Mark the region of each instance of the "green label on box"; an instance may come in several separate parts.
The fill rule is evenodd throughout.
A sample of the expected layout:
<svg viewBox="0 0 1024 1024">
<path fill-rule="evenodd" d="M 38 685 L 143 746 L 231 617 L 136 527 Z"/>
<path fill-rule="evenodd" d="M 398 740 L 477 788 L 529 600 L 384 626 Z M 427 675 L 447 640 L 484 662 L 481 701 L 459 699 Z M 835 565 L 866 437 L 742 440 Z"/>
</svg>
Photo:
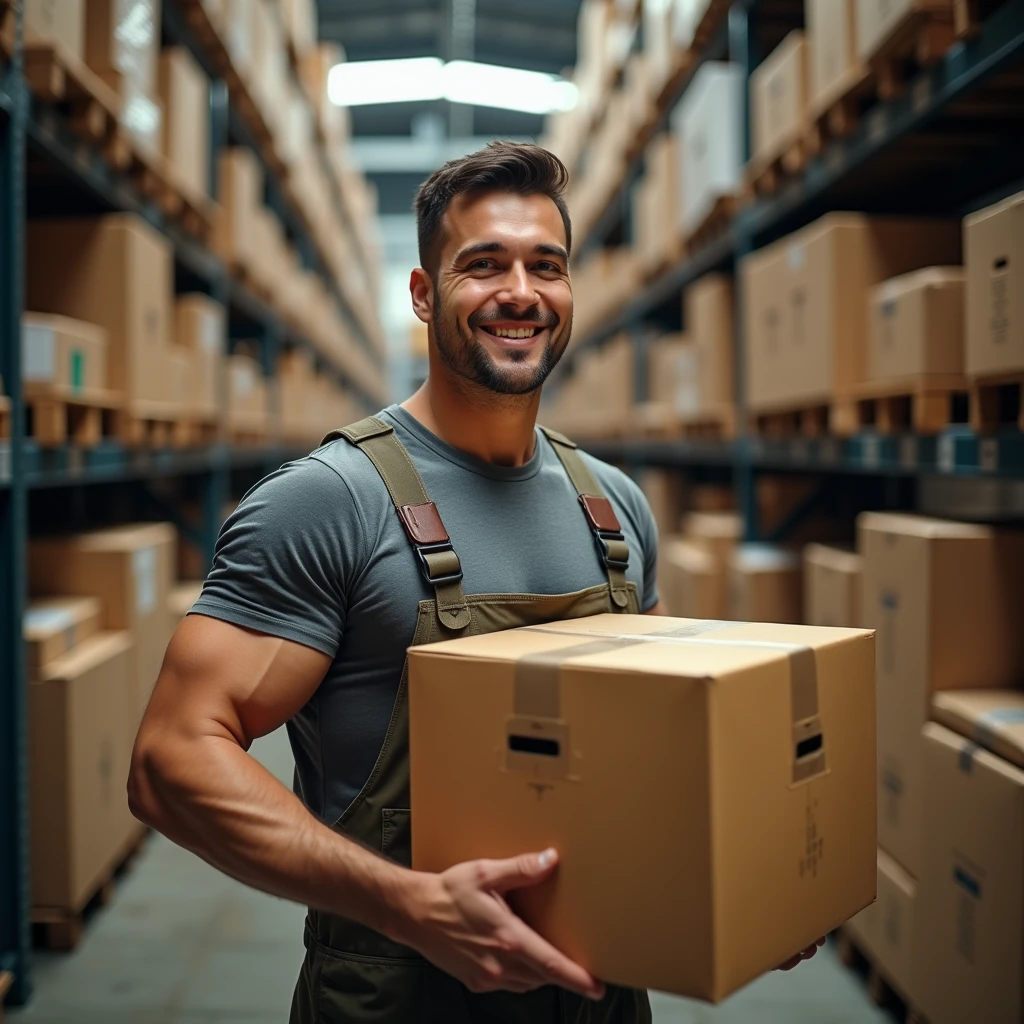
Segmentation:
<svg viewBox="0 0 1024 1024">
<path fill-rule="evenodd" d="M 84 383 L 85 369 L 85 355 L 81 350 L 73 349 L 70 352 L 70 383 L 73 390 L 78 391 L 82 389 Z"/>
</svg>

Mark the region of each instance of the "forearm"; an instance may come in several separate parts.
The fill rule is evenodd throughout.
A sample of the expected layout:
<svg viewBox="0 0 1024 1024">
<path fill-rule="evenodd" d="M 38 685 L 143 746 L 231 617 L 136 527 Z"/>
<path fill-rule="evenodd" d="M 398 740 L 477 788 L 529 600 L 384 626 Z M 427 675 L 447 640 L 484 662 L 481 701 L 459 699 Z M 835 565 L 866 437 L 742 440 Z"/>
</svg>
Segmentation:
<svg viewBox="0 0 1024 1024">
<path fill-rule="evenodd" d="M 416 881 L 412 873 L 330 830 L 316 819 L 292 793 L 229 736 L 216 734 L 184 738 L 161 737 L 158 743 L 140 742 L 134 756 L 130 792 L 133 812 L 176 843 L 186 847 L 222 871 L 251 886 L 297 902 L 348 917 L 397 938 L 404 930 L 407 898 Z"/>
</svg>

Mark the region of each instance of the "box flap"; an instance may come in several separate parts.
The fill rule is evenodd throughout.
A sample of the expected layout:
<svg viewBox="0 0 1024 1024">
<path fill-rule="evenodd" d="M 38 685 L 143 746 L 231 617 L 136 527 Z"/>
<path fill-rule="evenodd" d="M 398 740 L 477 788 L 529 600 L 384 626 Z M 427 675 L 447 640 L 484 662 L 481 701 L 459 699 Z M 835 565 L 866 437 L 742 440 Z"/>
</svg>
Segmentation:
<svg viewBox="0 0 1024 1024">
<path fill-rule="evenodd" d="M 947 727 L 1023 769 L 1024 765 L 1024 692 L 1013 690 L 973 690 L 969 691 L 945 691 L 934 694 L 932 708 L 934 718 Z"/>
<path fill-rule="evenodd" d="M 127 631 L 105 631 L 87 639 L 72 650 L 41 669 L 38 679 L 40 683 L 55 681 L 71 681 L 101 664 L 130 649 L 133 645 L 131 633 Z"/>
<path fill-rule="evenodd" d="M 93 617 L 99 617 L 101 610 L 100 600 L 94 597 L 56 597 L 54 598 L 33 600 L 25 610 L 23 621 L 23 630 L 24 638 L 29 641 L 42 641 Z"/>
</svg>

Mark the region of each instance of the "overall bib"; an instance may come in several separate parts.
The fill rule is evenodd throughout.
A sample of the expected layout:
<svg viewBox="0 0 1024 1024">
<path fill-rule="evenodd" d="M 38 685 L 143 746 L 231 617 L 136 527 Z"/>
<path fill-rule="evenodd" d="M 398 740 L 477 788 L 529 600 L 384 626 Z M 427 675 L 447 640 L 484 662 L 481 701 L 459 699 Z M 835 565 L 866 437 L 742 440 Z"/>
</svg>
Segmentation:
<svg viewBox="0 0 1024 1024">
<path fill-rule="evenodd" d="M 524 995 L 504 992 L 475 994 L 410 949 L 345 918 L 310 909 L 305 930 L 306 954 L 292 1003 L 291 1024 L 484 1024 L 649 1024 L 651 1015 L 646 992 L 609 986 L 605 999 L 597 1004 L 551 986 Z M 380 473 L 435 598 L 419 602 L 413 645 L 607 612 L 638 613 L 637 588 L 624 577 L 629 553 L 614 511 L 572 442 L 553 431 L 544 430 L 579 496 L 578 514 L 585 515 L 595 537 L 596 550 L 608 575 L 607 583 L 566 595 L 506 594 L 464 595 L 460 561 L 417 470 L 389 424 L 372 417 L 328 435 L 324 443 L 341 437 L 363 450 Z M 362 790 L 332 828 L 408 867 L 411 860 L 411 834 L 406 661 L 385 739 L 375 765 Z"/>
</svg>

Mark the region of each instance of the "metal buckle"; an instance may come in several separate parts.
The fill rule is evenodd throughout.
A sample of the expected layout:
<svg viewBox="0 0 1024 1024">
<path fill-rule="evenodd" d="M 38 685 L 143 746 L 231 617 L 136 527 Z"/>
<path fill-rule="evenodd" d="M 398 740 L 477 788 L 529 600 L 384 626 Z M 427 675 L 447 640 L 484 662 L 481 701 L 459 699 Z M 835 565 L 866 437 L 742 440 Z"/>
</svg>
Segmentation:
<svg viewBox="0 0 1024 1024">
<path fill-rule="evenodd" d="M 449 542 L 430 545 L 417 545 L 413 547 L 420 565 L 421 571 L 426 581 L 432 586 L 454 582 L 461 582 L 463 578 L 463 572 L 460 567 L 459 572 L 449 574 L 434 578 L 431 577 L 429 565 L 424 555 L 431 553 L 454 550 L 450 540 Z"/>
<path fill-rule="evenodd" d="M 600 556 L 607 568 L 624 571 L 628 568 L 629 560 L 614 560 L 610 555 L 607 542 L 611 540 L 624 541 L 625 537 L 622 532 L 615 532 L 594 530 L 594 535 Z"/>
</svg>

